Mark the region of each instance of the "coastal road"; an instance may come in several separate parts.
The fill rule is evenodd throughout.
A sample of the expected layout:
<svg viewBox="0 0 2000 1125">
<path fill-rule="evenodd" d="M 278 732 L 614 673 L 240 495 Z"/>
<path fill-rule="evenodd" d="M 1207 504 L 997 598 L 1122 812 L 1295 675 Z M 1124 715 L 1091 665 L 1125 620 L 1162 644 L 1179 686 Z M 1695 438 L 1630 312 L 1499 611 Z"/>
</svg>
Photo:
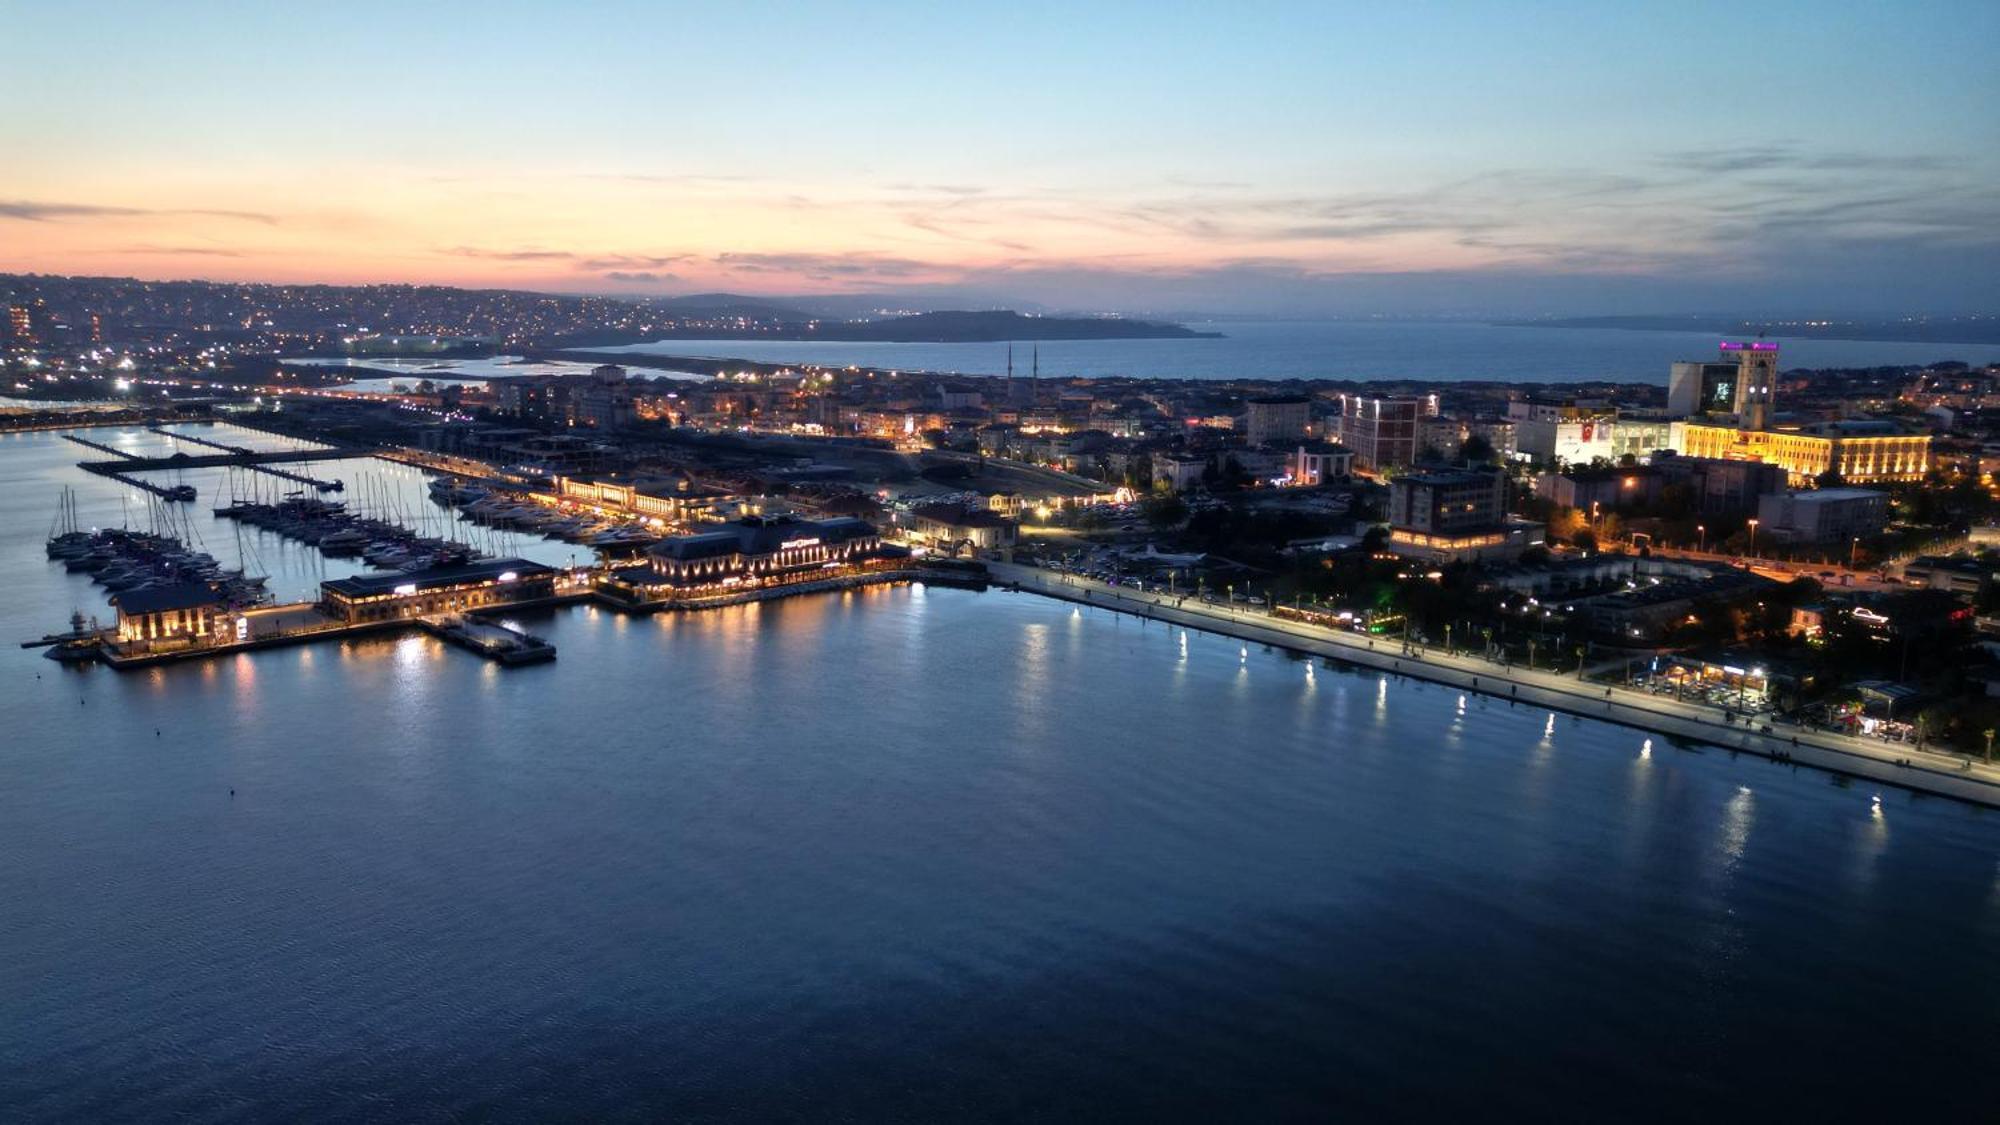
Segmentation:
<svg viewBox="0 0 2000 1125">
<path fill-rule="evenodd" d="M 1400 639 L 1371 637 L 1274 617 L 1260 610 L 1207 604 L 1198 600 L 1114 587 L 1079 576 L 1010 563 L 988 562 L 993 578 L 1021 589 L 1239 638 L 1329 657 L 1401 675 L 1408 675 L 1524 703 L 1612 721 L 1663 734 L 1828 769 L 1836 772 L 2000 807 L 2000 768 L 1957 756 L 1840 734 L 1787 727 L 1768 736 L 1741 723 L 1724 722 L 1721 708 L 1514 666 L 1502 667 L 1480 656 L 1418 647 L 1406 654 Z"/>
</svg>

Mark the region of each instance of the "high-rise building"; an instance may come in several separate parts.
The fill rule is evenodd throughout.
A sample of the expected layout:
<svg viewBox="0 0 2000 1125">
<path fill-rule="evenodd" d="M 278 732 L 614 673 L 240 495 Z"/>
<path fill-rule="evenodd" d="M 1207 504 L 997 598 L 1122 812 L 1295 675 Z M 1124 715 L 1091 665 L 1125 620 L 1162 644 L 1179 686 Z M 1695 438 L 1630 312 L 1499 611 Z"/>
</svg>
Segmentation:
<svg viewBox="0 0 2000 1125">
<path fill-rule="evenodd" d="M 1723 342 L 1720 346 L 1720 362 L 1676 362 L 1670 370 L 1668 404 L 1671 417 L 1733 415 L 1744 429 L 1763 429 L 1769 425 L 1777 382 L 1778 343 L 1765 341 Z"/>
<path fill-rule="evenodd" d="M 1734 413 L 1739 364 L 1719 362 L 1676 362 L 1671 366 L 1668 401 L 1670 417 L 1684 418 L 1696 415 Z"/>
<path fill-rule="evenodd" d="M 1415 399 L 1386 399 L 1358 396 L 1342 396 L 1342 412 L 1339 418 L 1339 443 L 1354 453 L 1357 468 L 1372 471 L 1411 464 L 1417 457 L 1419 423 L 1424 411 L 1423 401 Z"/>
<path fill-rule="evenodd" d="M 1250 447 L 1259 447 L 1271 442 L 1295 443 L 1307 436 L 1310 423 L 1310 400 L 1303 396 L 1271 396 L 1250 399 L 1247 404 L 1246 437 Z"/>
<path fill-rule="evenodd" d="M 1723 342 L 1720 349 L 1725 359 L 1736 359 L 1739 369 L 1734 412 L 1742 428 L 1752 430 L 1768 429 L 1777 383 L 1777 365 L 1779 345 L 1774 342 L 1755 341 L 1742 343 Z"/>
</svg>

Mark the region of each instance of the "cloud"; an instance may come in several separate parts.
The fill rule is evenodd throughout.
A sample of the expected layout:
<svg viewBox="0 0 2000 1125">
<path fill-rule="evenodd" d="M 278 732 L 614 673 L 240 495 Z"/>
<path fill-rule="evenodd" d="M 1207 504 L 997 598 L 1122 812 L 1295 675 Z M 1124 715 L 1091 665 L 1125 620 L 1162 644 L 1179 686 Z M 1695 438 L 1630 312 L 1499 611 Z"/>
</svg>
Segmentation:
<svg viewBox="0 0 2000 1125">
<path fill-rule="evenodd" d="M 941 266 L 918 260 L 865 253 L 849 254 L 827 253 L 726 253 L 713 255 L 709 262 L 726 272 L 750 274 L 789 274 L 816 281 L 867 279 L 896 279 L 934 275 L 940 272 Z"/>
<path fill-rule="evenodd" d="M 607 280 L 628 283 L 654 283 L 680 280 L 677 274 L 652 271 L 631 271 L 614 270 L 605 272 L 602 276 Z"/>
<path fill-rule="evenodd" d="M 1781 141 L 1704 149 L 1684 150 L 1665 154 L 1660 160 L 1664 165 L 1712 175 L 1723 175 L 1779 169 L 1798 169 L 1820 171 L 1846 171 L 1865 170 L 1914 171 L 1935 169 L 1944 166 L 1944 160 L 1931 156 L 1802 151 L 1796 144 Z"/>
<path fill-rule="evenodd" d="M 202 256 L 239 258 L 244 256 L 241 252 L 225 248 L 193 246 L 155 245 L 132 245 L 116 248 L 108 253 L 174 256 Z"/>
<path fill-rule="evenodd" d="M 532 261 L 572 260 L 577 257 L 573 252 L 531 249 L 500 250 L 470 247 L 453 247 L 441 251 L 449 255 L 485 260 L 519 262 Z"/>
<path fill-rule="evenodd" d="M 273 225 L 278 221 L 275 216 L 263 213 L 220 209 L 158 209 L 61 202 L 18 200 L 0 200 L 0 218 L 32 222 L 54 222 L 76 219 L 160 216 L 197 216 L 222 218 Z"/>
<path fill-rule="evenodd" d="M 650 255 L 614 254 L 582 258 L 578 262 L 579 269 L 596 270 L 608 270 L 655 269 L 685 260 L 691 256 L 686 254 Z"/>
</svg>

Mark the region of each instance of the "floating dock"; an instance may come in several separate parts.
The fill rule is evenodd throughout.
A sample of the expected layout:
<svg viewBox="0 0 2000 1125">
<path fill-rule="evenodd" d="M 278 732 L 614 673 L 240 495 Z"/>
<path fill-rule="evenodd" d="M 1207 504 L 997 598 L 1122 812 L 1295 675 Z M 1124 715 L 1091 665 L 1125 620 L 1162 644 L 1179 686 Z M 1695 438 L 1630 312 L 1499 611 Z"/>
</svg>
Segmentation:
<svg viewBox="0 0 2000 1125">
<path fill-rule="evenodd" d="M 471 615 L 455 615 L 448 617 L 422 619 L 422 625 L 427 631 L 463 648 L 507 666 L 516 666 L 553 660 L 556 655 L 555 647 L 537 636 Z"/>
</svg>

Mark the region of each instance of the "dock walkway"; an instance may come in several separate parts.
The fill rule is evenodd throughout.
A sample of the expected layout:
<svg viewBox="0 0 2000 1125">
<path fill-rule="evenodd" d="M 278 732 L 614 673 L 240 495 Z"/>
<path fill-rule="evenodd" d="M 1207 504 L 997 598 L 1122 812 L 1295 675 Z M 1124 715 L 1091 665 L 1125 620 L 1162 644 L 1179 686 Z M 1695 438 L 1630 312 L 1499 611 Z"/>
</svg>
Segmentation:
<svg viewBox="0 0 2000 1125">
<path fill-rule="evenodd" d="M 1021 564 L 988 563 L 994 579 L 1031 592 L 1442 684 L 1516 702 L 1614 722 L 1650 732 L 1990 806 L 2000 806 L 2000 769 L 1961 757 L 1903 746 L 1894 747 L 1836 733 L 1787 727 L 1767 735 L 1745 723 L 1724 722 L 1717 708 L 1557 674 L 1497 665 L 1481 656 L 1417 648 L 1406 654 L 1400 640 L 1368 637 L 1273 617 L 1259 610 L 1209 605 L 1194 599 L 1151 594 Z"/>
</svg>

